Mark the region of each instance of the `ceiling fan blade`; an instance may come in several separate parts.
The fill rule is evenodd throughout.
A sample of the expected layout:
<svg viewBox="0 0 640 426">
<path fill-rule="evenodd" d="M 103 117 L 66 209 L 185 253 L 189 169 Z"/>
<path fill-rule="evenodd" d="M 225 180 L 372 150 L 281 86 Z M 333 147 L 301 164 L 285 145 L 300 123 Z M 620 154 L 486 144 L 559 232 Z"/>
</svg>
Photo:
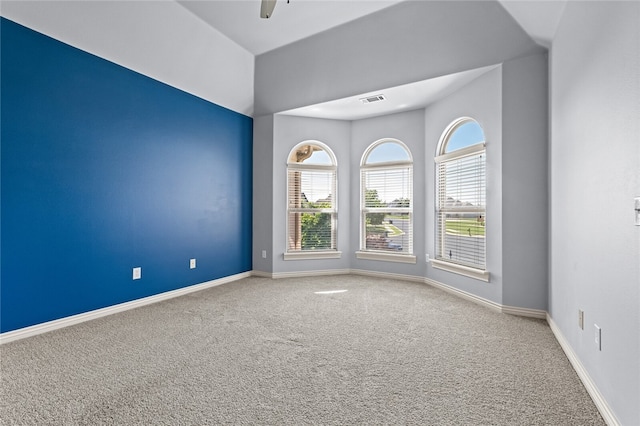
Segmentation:
<svg viewBox="0 0 640 426">
<path fill-rule="evenodd" d="M 270 18 L 272 14 L 275 7 L 276 3 L 277 0 L 262 0 L 261 4 L 260 17 L 266 19 Z"/>
</svg>

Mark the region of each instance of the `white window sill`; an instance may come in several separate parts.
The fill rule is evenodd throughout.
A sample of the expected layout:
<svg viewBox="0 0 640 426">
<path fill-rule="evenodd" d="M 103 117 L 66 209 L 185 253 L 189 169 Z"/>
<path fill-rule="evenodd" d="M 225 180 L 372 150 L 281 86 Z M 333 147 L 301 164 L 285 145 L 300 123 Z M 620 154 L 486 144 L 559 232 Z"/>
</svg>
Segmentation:
<svg viewBox="0 0 640 426">
<path fill-rule="evenodd" d="M 416 264 L 416 256 L 407 254 L 387 253 L 383 252 L 367 251 L 357 251 L 355 256 L 359 259 L 383 261 L 405 263 L 409 263 Z"/>
<path fill-rule="evenodd" d="M 443 270 L 461 275 L 486 282 L 489 282 L 490 278 L 490 273 L 487 271 L 469 267 L 464 266 L 444 261 L 432 259 L 430 261 L 434 268 Z"/>
<path fill-rule="evenodd" d="M 304 260 L 327 259 L 334 259 L 341 258 L 342 252 L 335 250 L 330 251 L 308 251 L 286 252 L 284 254 L 284 260 Z"/>
</svg>

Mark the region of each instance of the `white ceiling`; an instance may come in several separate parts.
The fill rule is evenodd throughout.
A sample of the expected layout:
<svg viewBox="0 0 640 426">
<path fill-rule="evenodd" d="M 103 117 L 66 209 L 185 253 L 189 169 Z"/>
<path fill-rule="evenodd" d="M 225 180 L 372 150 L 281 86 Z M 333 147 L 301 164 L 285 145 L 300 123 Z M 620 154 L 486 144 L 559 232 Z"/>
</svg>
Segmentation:
<svg viewBox="0 0 640 426">
<path fill-rule="evenodd" d="M 271 19 L 259 18 L 261 0 L 217 0 L 213 1 L 191 0 L 176 0 L 183 6 L 210 25 L 253 54 L 258 55 L 293 42 L 327 30 L 398 3 L 403 0 L 289 0 L 278 0 Z"/>
<path fill-rule="evenodd" d="M 356 120 L 421 108 L 447 96 L 473 80 L 498 66 L 491 66 L 447 75 L 418 82 L 380 90 L 352 97 L 327 102 L 282 112 L 281 114 L 329 119 Z M 386 100 L 365 104 L 359 99 L 380 94 L 384 96 Z"/>
<path fill-rule="evenodd" d="M 261 0 L 175 0 L 181 5 L 227 37 L 253 54 L 258 55 L 365 16 L 404 1 L 436 1 L 432 0 L 289 0 L 278 0 L 271 19 L 263 19 L 259 17 Z M 284 114 L 323 118 L 353 120 L 420 108 L 444 97 L 493 68 L 485 67 L 392 88 L 382 88 L 376 91 L 284 112 Z M 542 46 L 550 47 L 561 16 L 568 0 L 497 0 L 532 39 Z M 381 93 L 385 95 L 386 100 L 378 103 L 362 104 L 360 98 Z"/>
<path fill-rule="evenodd" d="M 278 0 L 271 19 L 263 19 L 259 17 L 261 0 L 175 0 L 180 4 L 204 21 L 253 54 L 258 55 L 362 17 L 404 1 L 435 1 L 433 0 L 288 0 Z M 549 47 L 565 6 L 568 0 L 498 0 L 533 40 L 544 46 Z"/>
<path fill-rule="evenodd" d="M 544 1 L 514 0 L 499 0 L 502 5 L 528 34 L 531 38 L 539 44 L 548 48 L 550 47 L 561 17 L 568 0 L 550 0 Z"/>
</svg>

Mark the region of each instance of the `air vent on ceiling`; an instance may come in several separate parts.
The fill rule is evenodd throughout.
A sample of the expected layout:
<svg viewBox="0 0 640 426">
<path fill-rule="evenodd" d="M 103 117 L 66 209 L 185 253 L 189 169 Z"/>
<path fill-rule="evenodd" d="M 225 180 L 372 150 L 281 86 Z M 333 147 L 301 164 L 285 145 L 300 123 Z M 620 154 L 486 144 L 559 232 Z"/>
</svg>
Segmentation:
<svg viewBox="0 0 640 426">
<path fill-rule="evenodd" d="M 380 94 L 381 95 L 375 95 L 362 98 L 360 98 L 360 100 L 363 104 L 367 104 L 375 102 L 377 102 L 385 100 L 385 99 L 384 95 Z"/>
</svg>

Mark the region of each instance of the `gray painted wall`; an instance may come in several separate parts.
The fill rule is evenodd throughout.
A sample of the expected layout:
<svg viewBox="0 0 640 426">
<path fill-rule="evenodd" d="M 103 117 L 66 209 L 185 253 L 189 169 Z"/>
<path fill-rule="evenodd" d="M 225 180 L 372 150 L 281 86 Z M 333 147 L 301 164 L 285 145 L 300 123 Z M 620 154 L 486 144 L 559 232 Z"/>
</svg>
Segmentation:
<svg viewBox="0 0 640 426">
<path fill-rule="evenodd" d="M 424 277 L 425 259 L 424 241 L 421 237 L 425 231 L 424 200 L 420 189 L 424 187 L 425 176 L 424 171 L 424 125 L 424 109 L 355 121 L 352 126 L 351 141 L 351 168 L 350 175 L 351 179 L 350 198 L 352 213 L 350 220 L 351 243 L 350 252 L 352 268 Z M 413 201 L 414 253 L 417 257 L 417 263 L 413 264 L 355 259 L 355 252 L 360 249 L 359 235 L 360 217 L 360 165 L 364 153 L 371 144 L 383 138 L 391 138 L 401 140 L 409 149 L 414 160 L 413 187 Z"/>
<path fill-rule="evenodd" d="M 359 248 L 359 196 L 360 162 L 365 150 L 374 142 L 383 138 L 394 138 L 402 141 L 410 148 L 414 161 L 414 209 L 417 213 L 414 223 L 415 235 L 424 235 L 424 200 L 419 189 L 424 187 L 424 109 L 352 122 L 279 115 L 269 115 L 256 118 L 254 124 L 254 270 L 273 273 L 343 270 L 353 268 L 396 273 L 420 277 L 424 275 L 424 243 L 422 238 L 414 238 L 414 251 L 420 254 L 416 265 L 400 264 L 391 262 L 359 260 L 355 259 L 355 253 Z M 329 146 L 336 156 L 338 164 L 338 250 L 342 251 L 341 259 L 295 260 L 283 260 L 283 254 L 286 248 L 286 162 L 291 149 L 304 140 L 318 140 Z M 269 247 L 270 253 L 267 260 L 261 258 L 262 247 Z M 265 165 L 269 158 L 273 159 L 270 168 Z M 270 210 L 269 215 L 263 212 Z"/>
<path fill-rule="evenodd" d="M 274 184 L 273 172 L 274 144 L 274 115 L 268 115 L 254 118 L 253 149 L 253 265 L 253 271 L 272 273 L 273 269 L 272 259 L 274 251 L 273 225 L 273 206 Z M 266 258 L 262 258 L 262 250 L 267 250 Z"/>
<path fill-rule="evenodd" d="M 546 310 L 547 306 L 547 103 L 547 54 L 537 54 L 509 61 L 493 69 L 448 97 L 424 109 L 350 122 L 275 115 L 273 144 L 273 273 L 340 269 L 356 269 L 429 278 L 498 303 L 518 307 Z M 441 135 L 451 122 L 462 116 L 474 117 L 484 129 L 487 142 L 487 265 L 492 277 L 488 283 L 434 268 L 425 261 L 425 254 L 435 256 L 435 165 L 433 160 Z M 363 154 L 369 145 L 382 138 L 400 139 L 409 147 L 414 160 L 414 252 L 418 262 L 412 264 L 356 259 L 355 252 L 359 249 L 360 165 Z M 284 261 L 282 257 L 286 245 L 285 219 L 286 158 L 294 145 L 310 138 L 327 143 L 334 150 L 339 162 L 339 249 L 344 253 L 340 260 L 308 260 Z M 269 179 L 269 175 L 260 171 L 261 179 Z M 266 226 L 266 222 L 259 220 L 256 226 Z M 527 232 L 522 231 L 523 222 L 529 227 Z M 270 201 L 265 199 L 256 210 Z M 508 104 L 511 110 L 507 111 L 503 104 Z"/>
<path fill-rule="evenodd" d="M 546 53 L 507 61 L 502 66 L 502 204 L 503 301 L 504 305 L 547 310 L 548 265 L 548 208 L 548 125 L 547 121 L 548 109 L 548 63 Z"/>
<path fill-rule="evenodd" d="M 640 194 L 640 2 L 568 2 L 552 46 L 550 71 L 551 123 L 550 170 L 551 208 L 549 313 L 622 425 L 640 425 L 640 227 L 634 226 L 633 199 Z M 594 323 L 602 327 L 602 350 L 598 351 L 594 342 Z M 585 329 L 581 330 L 577 323 L 578 308 L 585 311 Z"/>
<path fill-rule="evenodd" d="M 501 70 L 496 70 L 424 111 L 424 147 L 413 151 L 416 160 L 421 149 L 425 172 L 424 223 L 416 225 L 415 251 L 419 262 L 411 271 L 432 278 L 497 302 L 537 308 L 542 298 L 539 248 L 545 235 L 530 236 L 535 240 L 534 248 L 502 255 L 501 242 L 508 248 L 528 247 L 529 241 L 520 231 L 511 239 L 512 230 L 520 227 L 519 215 L 533 213 L 534 227 L 544 231 L 544 216 L 515 201 L 523 185 L 533 190 L 531 197 L 543 206 L 544 167 L 539 161 L 545 152 L 535 123 L 543 123 L 538 110 L 542 97 L 541 59 L 533 57 L 510 61 L 540 51 L 497 2 L 429 2 L 406 2 L 350 24 L 259 56 L 255 61 L 255 93 L 257 117 L 254 122 L 254 270 L 267 272 L 292 270 L 282 262 L 274 269 L 274 253 L 283 251 L 282 230 L 274 228 L 275 196 L 278 192 L 275 167 L 281 169 L 274 142 L 274 112 L 506 61 Z M 638 74 L 640 67 L 640 5 L 636 2 L 569 2 L 552 46 L 550 65 L 551 146 L 549 150 L 550 225 L 548 311 L 623 425 L 640 423 L 640 227 L 632 226 L 632 198 L 640 195 L 640 86 Z M 2 2 L 2 15 L 75 46 L 232 109 L 250 115 L 254 93 L 253 57 L 172 2 L 158 4 L 106 2 Z M 450 121 L 463 114 L 476 117 L 487 133 L 490 188 L 488 227 L 490 233 L 488 259 L 493 281 L 487 284 L 433 269 L 425 264 L 421 250 L 434 254 L 433 229 L 433 152 L 442 131 Z M 347 248 L 341 262 L 347 262 L 357 244 L 357 214 L 353 200 L 341 204 L 341 224 L 346 211 L 352 226 L 339 239 Z M 353 177 L 361 152 L 350 146 L 347 154 L 336 152 L 340 160 L 346 154 L 349 180 L 341 172 L 341 187 Z M 593 340 L 593 323 L 603 328 L 603 351 L 596 351 Z M 166 22 L 192 42 L 186 45 L 166 30 Z M 585 331 L 576 325 L 577 309 L 585 310 Z M 336 268 L 336 264 L 313 264 L 309 269 Z M 384 264 L 383 270 L 395 271 L 405 265 Z M 146 38 L 138 31 L 140 21 L 146 22 Z M 516 264 L 528 267 L 525 282 Z M 414 123 L 413 113 L 395 119 Z M 280 128 L 278 134 L 295 134 L 292 130 Z M 374 128 L 392 117 L 373 121 Z M 530 154 L 536 160 L 529 165 L 524 159 Z M 366 134 L 364 127 L 348 137 Z M 536 109 L 530 111 L 527 99 L 532 99 Z M 368 262 L 356 267 L 376 269 Z M 268 251 L 267 259 L 260 258 L 263 249 Z M 422 248 L 419 231 L 426 237 Z M 526 174 L 533 185 L 521 179 Z M 524 261 L 534 255 L 535 262 Z"/>
<path fill-rule="evenodd" d="M 342 253 L 351 259 L 344 267 L 428 277 L 496 302 L 537 309 L 546 309 L 546 218 L 538 210 L 524 211 L 521 193 L 529 192 L 545 212 L 546 179 L 520 179 L 502 184 L 503 154 L 512 161 L 510 172 L 523 165 L 529 178 L 537 170 L 546 176 L 546 108 L 545 51 L 532 41 L 497 2 L 406 2 L 340 27 L 256 57 L 255 110 L 259 113 L 276 112 L 482 66 L 506 62 L 507 88 L 503 87 L 501 69 L 496 70 L 420 113 L 416 112 L 353 122 L 352 126 L 350 162 L 351 189 L 350 248 Z M 489 284 L 433 268 L 425 262 L 425 254 L 434 255 L 433 202 L 433 156 L 441 133 L 450 122 L 463 115 L 475 116 L 485 128 L 490 142 L 488 149 L 488 177 L 491 190 L 488 194 L 488 265 L 492 276 Z M 416 265 L 358 260 L 352 253 L 358 249 L 359 162 L 365 147 L 381 137 L 395 137 L 409 143 L 416 163 L 414 176 L 415 224 L 414 251 L 417 257 Z M 512 232 L 518 227 L 518 214 L 531 218 L 540 231 L 529 239 Z M 518 264 L 505 270 L 513 287 L 503 290 L 503 244 L 514 251 L 508 255 Z M 529 134 L 506 149 L 502 146 L 503 130 L 514 135 L 520 126 Z M 284 222 L 278 223 L 274 214 L 274 239 L 283 241 L 277 251 L 284 250 Z M 525 282 L 519 283 L 521 263 L 530 255 L 535 261 L 525 269 L 532 274 Z M 286 265 L 274 267 L 274 271 L 308 270 L 306 265 L 288 261 Z M 502 101 L 513 107 L 506 117 L 511 121 L 502 128 Z M 533 141 L 538 145 L 521 155 L 517 147 Z M 502 190 L 509 191 L 510 200 L 503 206 Z M 511 232 L 505 238 L 503 219 Z M 424 196 L 418 196 L 419 188 L 425 188 Z M 391 135 L 396 130 L 408 136 Z M 534 153 L 535 159 L 528 158 L 526 153 Z M 509 91 L 503 100 L 503 89 Z M 514 212 L 503 216 L 512 207 Z M 410 145 L 419 140 L 419 146 Z"/>
<path fill-rule="evenodd" d="M 502 303 L 503 282 L 502 269 L 502 216 L 503 212 L 502 181 L 502 76 L 501 67 L 497 67 L 446 98 L 425 108 L 425 172 L 427 180 L 424 191 L 426 203 L 425 214 L 427 226 L 425 236 L 427 253 L 433 258 L 435 254 L 435 164 L 433 159 L 436 154 L 438 144 L 442 134 L 451 122 L 465 116 L 474 118 L 483 128 L 486 140 L 487 166 L 487 214 L 486 218 L 487 268 L 491 275 L 489 283 L 434 268 L 429 263 L 426 270 L 426 277 L 498 303 Z"/>
<path fill-rule="evenodd" d="M 279 273 L 297 271 L 306 271 L 348 269 L 350 260 L 349 219 L 351 215 L 348 200 L 349 189 L 351 184 L 349 177 L 350 149 L 349 143 L 351 122 L 345 121 L 318 119 L 280 115 L 276 115 L 274 121 L 273 176 L 273 254 L 273 273 Z M 324 143 L 332 150 L 336 157 L 338 165 L 338 229 L 337 236 L 338 250 L 343 252 L 341 259 L 287 260 L 283 260 L 283 254 L 286 249 L 287 240 L 286 235 L 286 166 L 289 155 L 294 146 L 306 140 L 317 140 Z"/>
<path fill-rule="evenodd" d="M 545 50 L 533 42 L 497 1 L 410 1 L 401 3 L 331 30 L 266 53 L 256 57 L 255 80 L 255 107 L 256 115 L 283 111 L 294 108 L 363 93 L 502 62 L 508 59 Z"/>
</svg>

